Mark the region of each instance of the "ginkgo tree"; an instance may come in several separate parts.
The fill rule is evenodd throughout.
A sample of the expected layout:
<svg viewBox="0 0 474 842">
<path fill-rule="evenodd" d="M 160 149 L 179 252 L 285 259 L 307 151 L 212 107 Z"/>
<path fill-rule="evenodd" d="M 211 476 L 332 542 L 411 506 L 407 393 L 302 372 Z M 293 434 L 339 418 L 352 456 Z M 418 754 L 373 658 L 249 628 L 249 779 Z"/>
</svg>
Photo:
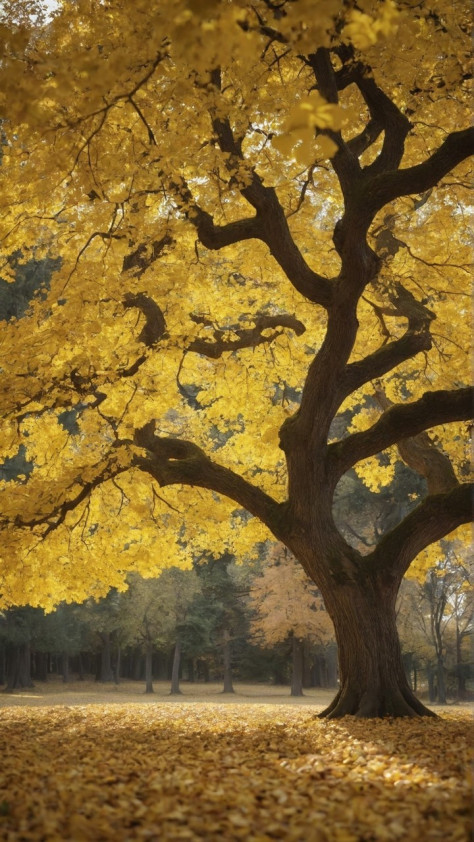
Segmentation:
<svg viewBox="0 0 474 842">
<path fill-rule="evenodd" d="M 466 420 L 471 417 L 472 393 L 467 384 L 469 242 L 467 201 L 473 133 L 469 126 L 469 12 L 462 0 L 360 0 L 196 1 L 62 0 L 52 12 L 33 0 L 2 3 L 0 89 L 2 130 L 1 201 L 2 279 L 14 289 L 20 267 L 41 266 L 43 279 L 26 314 L 1 325 L 2 457 L 10 472 L 2 484 L 1 589 L 3 604 L 52 604 L 123 587 L 127 569 L 154 576 L 162 566 L 189 566 L 194 552 L 247 554 L 271 533 L 293 553 L 320 591 L 335 628 L 340 660 L 340 689 L 326 716 L 428 715 L 405 681 L 395 622 L 395 600 L 402 577 L 419 552 L 471 518 L 471 486 L 466 465 Z M 332 506 L 340 480 L 352 468 L 372 490 L 391 482 L 399 458 L 424 477 L 426 492 L 407 501 L 408 514 L 365 553 L 348 542 L 336 525 Z"/>
</svg>

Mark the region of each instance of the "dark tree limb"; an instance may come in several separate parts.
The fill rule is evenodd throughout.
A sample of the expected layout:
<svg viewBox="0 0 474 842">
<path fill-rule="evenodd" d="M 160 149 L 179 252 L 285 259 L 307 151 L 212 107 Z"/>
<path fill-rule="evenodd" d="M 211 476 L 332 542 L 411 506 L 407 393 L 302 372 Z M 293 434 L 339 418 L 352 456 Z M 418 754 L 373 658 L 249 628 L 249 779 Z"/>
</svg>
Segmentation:
<svg viewBox="0 0 474 842">
<path fill-rule="evenodd" d="M 218 359 L 224 352 L 230 352 L 245 348 L 255 347 L 261 344 L 269 343 L 282 334 L 283 330 L 278 330 L 267 336 L 261 335 L 264 330 L 283 328 L 288 328 L 294 331 L 297 336 L 302 335 L 307 328 L 294 316 L 288 314 L 272 315 L 261 314 L 255 318 L 255 327 L 243 329 L 233 325 L 228 330 L 237 335 L 237 339 L 226 339 L 227 330 L 218 328 L 213 331 L 213 341 L 199 337 L 190 342 L 187 351 L 198 353 L 208 357 Z M 200 323 L 199 317 L 191 316 L 194 321 Z M 204 323 L 210 323 L 205 318 Z"/>
<path fill-rule="evenodd" d="M 171 245 L 175 242 L 169 234 L 165 234 L 160 240 L 154 241 L 148 245 L 145 243 L 139 244 L 134 251 L 129 253 L 123 260 L 122 269 L 123 272 L 131 271 L 134 277 L 140 277 L 155 261 L 161 257 L 166 247 Z"/>
<path fill-rule="evenodd" d="M 474 483 L 467 483 L 458 485 L 446 493 L 429 496 L 407 516 L 401 523 L 382 538 L 374 552 L 364 560 L 369 571 L 385 571 L 390 578 L 401 578 L 405 573 L 418 553 L 431 544 L 441 539 L 462 524 L 471 522 L 473 518 L 473 501 Z"/>
<path fill-rule="evenodd" d="M 457 485 L 458 481 L 449 457 L 439 449 L 426 432 L 421 432 L 415 436 L 401 439 L 397 444 L 397 448 L 401 457 L 406 464 L 420 475 L 426 479 L 428 494 L 437 494 L 445 492 Z M 378 388 L 375 393 L 377 401 L 384 411 L 388 410 L 393 405 L 386 396 L 383 390 Z"/>
<path fill-rule="evenodd" d="M 329 131 L 325 133 L 336 143 L 338 150 L 332 159 L 332 164 L 339 180 L 344 195 L 346 198 L 360 176 L 361 172 L 359 161 L 352 148 L 344 141 L 340 131 Z M 329 102 L 334 104 L 338 104 L 338 90 L 336 76 L 331 62 L 330 53 L 327 48 L 319 48 L 315 53 L 308 56 L 308 63 L 314 74 L 318 89 L 323 97 Z"/>
<path fill-rule="evenodd" d="M 427 392 L 420 400 L 411 403 L 394 405 L 385 411 L 377 422 L 367 431 L 353 434 L 339 442 L 329 445 L 328 452 L 331 467 L 339 477 L 359 461 L 374 455 L 393 445 L 398 444 L 401 440 L 413 437 L 434 426 L 455 421 L 470 420 L 473 416 L 473 408 L 474 388 L 464 388 L 456 390 Z"/>
<path fill-rule="evenodd" d="M 398 197 L 424 193 L 437 185 L 441 179 L 474 153 L 474 127 L 449 134 L 445 140 L 435 152 L 422 163 L 408 168 L 382 173 L 368 180 L 364 187 L 362 199 L 372 216 L 385 205 Z"/>
<path fill-rule="evenodd" d="M 432 343 L 430 334 L 425 331 L 420 332 L 409 330 L 401 338 L 384 345 L 372 354 L 357 362 L 351 363 L 347 366 L 344 376 L 346 394 L 355 390 L 371 380 L 381 377 L 403 362 L 421 352 L 430 350 Z"/>
<path fill-rule="evenodd" d="M 370 113 L 372 126 L 371 133 L 375 136 L 375 129 L 380 127 L 384 134 L 382 149 L 374 162 L 365 169 L 365 173 L 375 174 L 389 170 L 397 169 L 403 157 L 405 140 L 411 128 L 410 121 L 402 113 L 395 104 L 376 83 L 373 77 L 369 76 L 370 69 L 357 62 L 352 71 L 352 80 L 359 89 L 366 103 Z"/>
<path fill-rule="evenodd" d="M 288 529 L 284 526 L 283 509 L 284 504 L 280 504 L 260 489 L 231 470 L 220 465 L 211 460 L 200 447 L 189 441 L 154 435 L 155 422 L 151 421 L 135 433 L 135 443 L 146 451 L 145 455 L 136 457 L 134 465 L 143 471 L 148 473 L 162 486 L 173 484 L 182 484 L 209 489 L 225 496 L 247 509 L 250 513 L 257 517 L 281 540 Z"/>
</svg>

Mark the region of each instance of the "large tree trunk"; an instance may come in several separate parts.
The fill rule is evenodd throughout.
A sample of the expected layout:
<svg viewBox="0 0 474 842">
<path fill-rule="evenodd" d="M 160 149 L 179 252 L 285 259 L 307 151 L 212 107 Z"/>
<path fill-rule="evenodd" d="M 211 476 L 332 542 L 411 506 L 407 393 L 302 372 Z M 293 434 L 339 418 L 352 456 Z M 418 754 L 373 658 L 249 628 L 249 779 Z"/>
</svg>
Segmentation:
<svg viewBox="0 0 474 842">
<path fill-rule="evenodd" d="M 326 605 L 334 624 L 339 654 L 340 688 L 334 700 L 321 715 L 333 718 L 348 715 L 363 717 L 436 716 L 433 712 L 424 706 L 415 696 L 408 683 L 404 668 L 396 625 L 395 604 L 397 586 L 383 587 L 375 580 L 368 577 L 359 583 L 352 582 L 344 585 L 334 585 L 325 596 Z"/>
</svg>

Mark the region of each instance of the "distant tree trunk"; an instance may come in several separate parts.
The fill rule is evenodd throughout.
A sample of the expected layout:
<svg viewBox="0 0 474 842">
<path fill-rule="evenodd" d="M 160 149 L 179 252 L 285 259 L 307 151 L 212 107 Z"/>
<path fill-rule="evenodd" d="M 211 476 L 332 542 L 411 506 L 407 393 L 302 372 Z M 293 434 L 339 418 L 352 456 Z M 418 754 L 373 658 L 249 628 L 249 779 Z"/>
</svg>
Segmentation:
<svg viewBox="0 0 474 842">
<path fill-rule="evenodd" d="M 137 681 L 141 679 L 142 675 L 142 656 L 139 649 L 135 648 L 132 655 L 132 662 L 131 673 L 132 679 Z"/>
<path fill-rule="evenodd" d="M 153 651 L 153 645 L 152 641 L 146 641 L 145 658 L 145 678 L 146 686 L 145 693 L 150 694 L 154 693 L 152 677 Z"/>
<path fill-rule="evenodd" d="M 0 684 L 4 684 L 6 681 L 6 657 L 5 646 L 2 642 L 0 645 Z"/>
<path fill-rule="evenodd" d="M 79 681 L 84 681 L 85 678 L 84 673 L 84 665 L 83 656 L 81 652 L 79 652 L 77 658 L 78 673 L 78 677 Z"/>
<path fill-rule="evenodd" d="M 290 695 L 297 697 L 303 696 L 303 669 L 304 647 L 304 640 L 300 639 L 293 635 L 291 640 L 292 646 L 292 666 L 291 689 Z"/>
<path fill-rule="evenodd" d="M 36 652 L 34 658 L 33 663 L 32 678 L 36 680 L 42 681 L 46 681 L 48 676 L 48 654 L 44 652 Z"/>
<path fill-rule="evenodd" d="M 224 680 L 223 693 L 234 693 L 232 673 L 231 662 L 231 636 L 228 628 L 224 628 L 223 633 L 223 664 Z"/>
<path fill-rule="evenodd" d="M 274 664 L 272 669 L 273 673 L 273 683 L 275 686 L 284 685 L 287 680 L 286 669 L 282 662 Z"/>
<path fill-rule="evenodd" d="M 430 702 L 435 702 L 437 699 L 437 694 L 436 677 L 435 672 L 432 666 L 428 664 L 427 668 L 428 694 Z"/>
<path fill-rule="evenodd" d="M 195 680 L 194 659 L 189 657 L 187 661 L 188 679 L 190 682 L 194 682 Z"/>
<path fill-rule="evenodd" d="M 408 652 L 403 655 L 403 662 L 406 676 L 408 681 L 411 688 L 414 689 L 412 677 L 413 673 L 413 652 Z"/>
<path fill-rule="evenodd" d="M 303 646 L 303 669 L 302 684 L 303 688 L 310 688 L 313 684 L 312 680 L 311 659 L 311 647 L 310 642 L 308 638 L 305 638 Z"/>
<path fill-rule="evenodd" d="M 447 698 L 446 681 L 445 672 L 444 661 L 443 657 L 439 657 L 437 663 L 437 675 L 438 697 L 438 702 L 441 704 L 447 704 Z"/>
<path fill-rule="evenodd" d="M 179 639 L 177 639 L 175 644 L 173 656 L 172 672 L 171 679 L 171 687 L 170 694 L 173 695 L 181 694 L 179 683 L 180 664 L 181 658 L 181 645 Z"/>
<path fill-rule="evenodd" d="M 64 651 L 61 655 L 61 671 L 63 683 L 67 683 L 70 677 L 69 674 L 69 655 Z"/>
<path fill-rule="evenodd" d="M 435 715 L 416 698 L 408 683 L 404 669 L 396 623 L 395 603 L 398 588 L 395 582 L 390 585 L 375 578 L 366 577 L 363 582 L 333 583 L 326 593 L 322 591 L 326 606 L 334 625 L 338 647 L 340 678 L 339 690 L 331 705 L 320 715 L 332 717 L 355 715 L 363 718 L 367 717 Z"/>
<path fill-rule="evenodd" d="M 197 668 L 198 680 L 202 680 L 206 683 L 210 682 L 209 667 L 208 663 L 205 659 L 201 659 L 197 661 Z"/>
<path fill-rule="evenodd" d="M 101 653 L 100 676 L 99 680 L 104 683 L 113 682 L 114 680 L 114 676 L 111 663 L 111 647 L 110 632 L 104 632 L 100 634 L 102 645 Z"/>
<path fill-rule="evenodd" d="M 459 627 L 458 621 L 456 619 L 456 667 L 457 689 L 457 696 L 460 701 L 466 698 L 466 675 L 462 661 L 462 652 L 461 645 L 463 636 Z"/>
<path fill-rule="evenodd" d="M 114 681 L 117 686 L 120 682 L 121 658 L 121 647 L 119 643 L 117 643 L 116 658 L 113 670 Z"/>
<path fill-rule="evenodd" d="M 30 647 L 29 643 L 24 643 L 20 644 L 13 644 L 8 647 L 7 656 L 7 685 L 4 692 L 11 692 L 16 689 L 30 688 L 34 686 L 31 676 L 31 666 Z"/>
</svg>

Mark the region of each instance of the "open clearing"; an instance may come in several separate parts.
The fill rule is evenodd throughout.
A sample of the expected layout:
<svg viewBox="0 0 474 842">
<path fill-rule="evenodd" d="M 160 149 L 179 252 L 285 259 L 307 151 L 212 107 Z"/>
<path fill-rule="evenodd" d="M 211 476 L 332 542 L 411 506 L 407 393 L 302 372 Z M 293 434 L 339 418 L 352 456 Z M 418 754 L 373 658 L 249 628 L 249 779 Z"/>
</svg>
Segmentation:
<svg viewBox="0 0 474 842">
<path fill-rule="evenodd" d="M 0 840 L 7 842 L 105 842 L 201 840 L 205 842 L 270 842 L 277 839 L 292 842 L 422 842 L 468 842 L 471 792 L 468 784 L 470 710 L 454 706 L 442 709 L 439 720 L 357 720 L 352 717 L 327 722 L 315 716 L 331 696 L 331 691 L 307 691 L 303 699 L 290 699 L 288 688 L 237 685 L 238 695 L 222 696 L 220 685 L 185 685 L 182 696 L 169 697 L 169 684 L 155 683 L 156 694 L 145 697 L 142 685 L 126 683 L 117 687 L 89 684 L 59 685 L 53 682 L 30 691 L 1 695 Z"/>
</svg>

